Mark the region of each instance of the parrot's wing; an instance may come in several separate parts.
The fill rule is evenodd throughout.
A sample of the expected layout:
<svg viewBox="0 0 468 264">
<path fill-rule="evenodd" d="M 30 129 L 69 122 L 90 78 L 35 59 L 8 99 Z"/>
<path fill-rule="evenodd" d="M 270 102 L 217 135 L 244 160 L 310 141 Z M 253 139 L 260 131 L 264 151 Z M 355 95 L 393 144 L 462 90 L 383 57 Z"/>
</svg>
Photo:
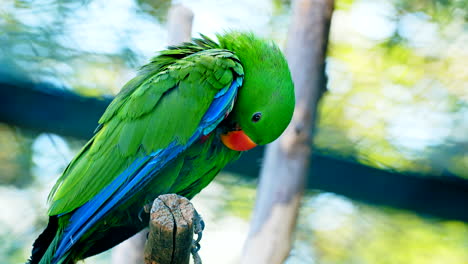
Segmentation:
<svg viewBox="0 0 468 264">
<path fill-rule="evenodd" d="M 242 85 L 243 69 L 237 57 L 229 51 L 216 49 L 212 49 L 199 52 L 178 60 L 164 68 L 158 73 L 143 80 L 137 80 L 138 85 L 130 83 L 133 87 L 127 88 L 113 101 L 100 120 L 101 126 L 96 134 L 71 163 L 54 187 L 49 197 L 51 205 L 49 215 L 59 215 L 68 213 L 76 209 L 71 218 L 55 256 L 61 256 L 97 221 L 113 207 L 123 202 L 139 190 L 159 171 L 202 136 L 210 133 L 224 118 L 231 111 L 238 89 Z M 163 191 L 171 186 L 161 186 Z"/>
</svg>

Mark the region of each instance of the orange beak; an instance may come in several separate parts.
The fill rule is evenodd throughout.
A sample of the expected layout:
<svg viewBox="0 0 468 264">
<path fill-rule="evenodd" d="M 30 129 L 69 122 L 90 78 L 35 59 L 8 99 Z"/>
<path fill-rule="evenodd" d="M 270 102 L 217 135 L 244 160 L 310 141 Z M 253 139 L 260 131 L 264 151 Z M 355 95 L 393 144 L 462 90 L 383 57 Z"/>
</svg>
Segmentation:
<svg viewBox="0 0 468 264">
<path fill-rule="evenodd" d="M 225 134 L 221 134 L 221 140 L 225 146 L 233 150 L 238 151 L 244 151 L 249 150 L 258 145 L 252 141 L 242 130 L 237 130 L 235 131 L 231 131 Z"/>
</svg>

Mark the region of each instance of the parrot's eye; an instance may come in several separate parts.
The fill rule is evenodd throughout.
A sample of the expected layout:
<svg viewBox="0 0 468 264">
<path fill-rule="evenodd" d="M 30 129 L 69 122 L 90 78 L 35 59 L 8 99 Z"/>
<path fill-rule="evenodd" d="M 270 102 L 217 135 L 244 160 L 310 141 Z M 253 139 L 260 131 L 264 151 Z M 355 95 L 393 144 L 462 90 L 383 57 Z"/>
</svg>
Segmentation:
<svg viewBox="0 0 468 264">
<path fill-rule="evenodd" d="M 261 119 L 262 115 L 260 112 L 255 113 L 252 117 L 252 122 L 257 122 Z"/>
</svg>

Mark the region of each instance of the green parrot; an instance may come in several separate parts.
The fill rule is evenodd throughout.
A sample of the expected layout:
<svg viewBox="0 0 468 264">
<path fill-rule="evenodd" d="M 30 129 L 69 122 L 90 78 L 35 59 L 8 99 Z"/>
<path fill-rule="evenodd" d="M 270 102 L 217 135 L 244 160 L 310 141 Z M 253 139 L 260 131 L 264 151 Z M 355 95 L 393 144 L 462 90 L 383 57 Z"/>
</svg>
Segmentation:
<svg viewBox="0 0 468 264">
<path fill-rule="evenodd" d="M 29 264 L 69 264 L 107 250 L 127 239 L 147 226 L 148 221 L 139 217 L 142 208 L 161 194 L 176 193 L 190 199 L 208 185 L 222 168 L 239 157 L 243 151 L 272 142 L 283 132 L 291 120 L 295 104 L 293 83 L 285 57 L 274 43 L 259 38 L 248 32 L 231 31 L 217 35 L 217 43 L 205 36 L 160 52 L 150 63 L 142 67 L 138 75 L 127 83 L 102 115 L 94 135 L 70 163 L 56 183 L 49 195 L 49 222 L 43 233 L 35 240 Z"/>
</svg>

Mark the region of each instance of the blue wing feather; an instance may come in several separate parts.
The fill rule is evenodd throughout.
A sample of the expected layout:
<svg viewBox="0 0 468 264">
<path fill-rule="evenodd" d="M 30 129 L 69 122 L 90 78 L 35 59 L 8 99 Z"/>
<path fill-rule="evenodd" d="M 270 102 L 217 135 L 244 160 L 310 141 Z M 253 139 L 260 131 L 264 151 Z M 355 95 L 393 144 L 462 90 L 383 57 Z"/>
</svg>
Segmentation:
<svg viewBox="0 0 468 264">
<path fill-rule="evenodd" d="M 149 182 L 154 174 L 158 172 L 195 142 L 199 138 L 212 132 L 215 128 L 225 117 L 232 109 L 238 90 L 242 83 L 242 77 L 236 77 L 231 85 L 219 91 L 208 109 L 204 115 L 197 129 L 185 145 L 177 145 L 174 140 L 168 147 L 156 151 L 147 156 L 137 159 L 123 172 L 113 181 L 94 197 L 75 211 L 70 218 L 69 224 L 65 230 L 54 256 L 53 263 L 60 259 L 73 245 L 84 234 L 98 221 L 108 213 L 114 207 L 125 202 L 134 194 Z"/>
</svg>

